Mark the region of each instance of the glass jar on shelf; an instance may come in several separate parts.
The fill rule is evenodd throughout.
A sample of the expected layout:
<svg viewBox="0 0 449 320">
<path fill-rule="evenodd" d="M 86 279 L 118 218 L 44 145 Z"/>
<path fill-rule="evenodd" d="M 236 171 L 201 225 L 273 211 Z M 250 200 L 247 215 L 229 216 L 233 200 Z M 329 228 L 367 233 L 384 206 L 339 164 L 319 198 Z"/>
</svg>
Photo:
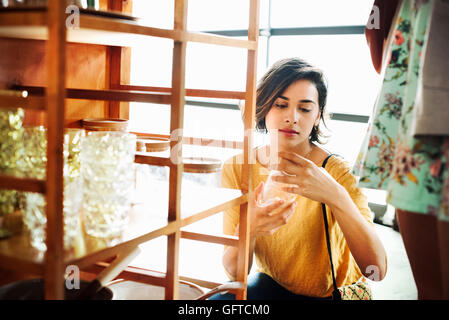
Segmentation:
<svg viewBox="0 0 449 320">
<path fill-rule="evenodd" d="M 75 240 L 80 233 L 80 214 L 82 199 L 82 183 L 80 169 L 80 152 L 81 140 L 85 133 L 84 129 L 65 129 L 63 151 L 64 160 L 63 175 L 64 183 L 63 198 L 64 248 L 69 249 L 74 246 Z M 25 127 L 23 137 L 24 146 L 22 159 L 20 163 L 24 176 L 44 180 L 46 176 L 47 148 L 47 130 L 42 126 Z M 45 210 L 47 205 L 44 194 L 29 192 L 23 192 L 21 198 L 21 204 L 23 221 L 29 233 L 31 245 L 35 248 L 41 251 L 45 251 L 46 228 L 47 218 Z"/>
<path fill-rule="evenodd" d="M 23 128 L 22 126 L 24 115 L 23 109 L 4 109 L 0 110 L 0 174 L 12 176 L 20 176 L 20 169 L 18 163 L 21 157 Z M 19 207 L 19 191 L 8 189 L 0 189 L 0 239 L 12 236 L 14 232 L 18 231 L 21 227 L 21 221 Z"/>
<path fill-rule="evenodd" d="M 110 238 L 119 237 L 123 231 L 128 221 L 128 214 L 131 208 L 132 193 L 134 188 L 134 160 L 136 149 L 136 136 L 125 132 L 111 131 L 100 131 L 96 132 L 89 132 L 82 143 L 81 156 L 81 173 L 83 181 L 83 226 L 88 235 L 99 238 Z"/>
</svg>

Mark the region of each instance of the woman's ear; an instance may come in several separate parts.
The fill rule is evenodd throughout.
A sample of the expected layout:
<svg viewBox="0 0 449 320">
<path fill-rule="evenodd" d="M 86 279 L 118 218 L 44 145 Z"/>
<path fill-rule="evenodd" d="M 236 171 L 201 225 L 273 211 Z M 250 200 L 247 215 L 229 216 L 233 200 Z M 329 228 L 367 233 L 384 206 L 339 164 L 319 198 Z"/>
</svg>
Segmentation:
<svg viewBox="0 0 449 320">
<path fill-rule="evenodd" d="M 321 117 L 321 112 L 320 112 L 317 117 L 317 118 L 314 123 L 314 125 L 316 128 L 319 124 Z"/>
</svg>

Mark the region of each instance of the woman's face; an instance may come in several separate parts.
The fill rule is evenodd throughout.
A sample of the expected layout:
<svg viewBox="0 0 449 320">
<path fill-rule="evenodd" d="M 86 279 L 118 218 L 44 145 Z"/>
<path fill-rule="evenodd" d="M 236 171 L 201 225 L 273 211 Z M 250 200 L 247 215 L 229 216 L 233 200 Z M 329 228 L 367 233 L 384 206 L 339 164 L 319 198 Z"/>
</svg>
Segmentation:
<svg viewBox="0 0 449 320">
<path fill-rule="evenodd" d="M 272 134 L 277 134 L 278 142 L 278 150 L 285 150 L 294 151 L 298 148 L 304 148 L 309 142 L 309 136 L 314 126 L 319 124 L 320 116 L 318 98 L 318 92 L 315 85 L 308 80 L 301 79 L 291 84 L 275 101 L 269 112 L 267 114 L 265 120 L 267 130 Z"/>
</svg>

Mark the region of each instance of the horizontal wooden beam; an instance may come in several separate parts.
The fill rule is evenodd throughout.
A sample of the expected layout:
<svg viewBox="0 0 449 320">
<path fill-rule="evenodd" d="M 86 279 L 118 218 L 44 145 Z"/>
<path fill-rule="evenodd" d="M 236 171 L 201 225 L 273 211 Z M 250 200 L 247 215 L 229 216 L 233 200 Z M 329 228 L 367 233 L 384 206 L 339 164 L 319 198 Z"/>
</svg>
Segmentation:
<svg viewBox="0 0 449 320">
<path fill-rule="evenodd" d="M 79 28 L 68 28 L 67 41 L 72 42 L 117 46 L 131 46 L 145 40 L 146 37 L 156 37 L 170 39 L 179 42 L 185 42 L 189 41 L 215 45 L 227 46 L 252 50 L 257 50 L 257 45 L 256 41 L 252 41 L 227 37 L 206 33 L 192 32 L 181 30 L 176 30 L 157 28 L 141 25 L 137 22 L 131 20 L 97 16 L 81 13 L 79 21 Z M 0 12 L 0 36 L 40 40 L 48 40 L 47 19 L 47 14 L 46 10 L 34 12 Z"/>
<path fill-rule="evenodd" d="M 4 175 L 0 175 L 0 185 L 2 189 L 11 189 L 30 192 L 35 192 L 45 194 L 46 192 L 46 181 L 42 180 L 27 178 L 21 178 L 10 176 Z"/>
<path fill-rule="evenodd" d="M 38 277 L 42 277 L 44 273 L 44 265 L 41 263 L 35 263 L 31 261 L 24 260 L 23 257 L 18 258 L 6 255 L 0 255 L 0 266 L 2 269 L 15 271 L 19 270 L 24 273 L 30 273 Z"/>
<path fill-rule="evenodd" d="M 218 35 L 214 35 L 205 33 L 186 32 L 184 38 L 181 40 L 186 41 L 197 42 L 216 45 L 220 45 L 232 47 L 237 47 L 246 49 L 251 50 L 257 50 L 257 42 L 248 40 L 231 38 Z"/>
<path fill-rule="evenodd" d="M 152 240 L 161 236 L 167 235 L 172 233 L 176 231 L 179 227 L 179 222 L 175 221 L 174 222 L 170 222 L 166 225 L 162 227 L 147 233 L 143 235 L 124 242 L 112 247 L 108 247 L 83 257 L 72 259 L 67 259 L 65 262 L 67 266 L 71 264 L 76 265 L 81 269 L 85 268 L 99 261 L 103 261 L 117 254 L 127 247 L 135 247 L 145 242 Z"/>
<path fill-rule="evenodd" d="M 202 286 L 200 287 L 211 289 L 219 286 L 222 283 L 213 282 L 201 279 L 193 278 L 180 275 L 179 278 L 181 280 L 196 284 L 197 285 Z"/>
<path fill-rule="evenodd" d="M 181 231 L 181 236 L 182 238 L 191 240 L 200 241 L 219 244 L 237 247 L 238 245 L 238 237 L 232 236 L 218 236 L 198 233 L 185 231 Z"/>
<path fill-rule="evenodd" d="M 248 201 L 248 194 L 245 194 L 241 196 L 232 200 L 214 207 L 192 215 L 186 218 L 182 219 L 182 227 L 184 227 L 193 223 L 199 221 L 215 214 L 231 208 L 242 204 Z"/>
<path fill-rule="evenodd" d="M 245 92 L 235 91 L 214 90 L 202 89 L 185 89 L 185 96 L 194 97 L 216 98 L 241 100 L 245 99 Z M 113 88 L 115 89 L 126 90 L 144 91 L 153 92 L 161 92 L 170 93 L 172 88 L 166 87 L 142 86 L 130 85 L 119 85 Z"/>
<path fill-rule="evenodd" d="M 46 104 L 46 97 L 27 97 L 21 92 L 15 92 L 18 94 L 8 94 L 6 91 L 0 92 L 0 108 L 2 109 L 19 108 L 28 109 L 41 110 L 45 110 Z"/>
<path fill-rule="evenodd" d="M 142 92 L 123 90 L 107 90 L 85 89 L 66 88 L 66 98 L 71 99 L 99 100 L 110 101 L 116 101 L 139 102 L 162 104 L 171 104 L 171 95 L 166 93 L 156 93 Z M 46 87 L 20 86 L 15 86 L 14 89 L 27 91 L 29 95 L 36 96 L 45 96 Z"/>
<path fill-rule="evenodd" d="M 131 265 L 124 269 L 119 275 L 116 279 L 122 279 L 126 280 L 139 282 L 157 286 L 165 286 L 166 282 L 165 273 L 157 271 L 147 269 Z M 183 276 L 179 276 L 180 280 L 192 283 L 202 287 L 211 289 L 219 286 L 222 283 L 213 282 L 201 279 Z M 83 270 L 85 272 L 97 274 L 104 270 L 110 264 L 105 262 L 100 262 L 88 267 Z"/>
<path fill-rule="evenodd" d="M 166 286 L 166 281 L 164 273 L 155 272 L 150 270 L 131 266 L 127 266 L 115 279 L 123 279 L 129 281 L 133 281 L 146 284 L 158 286 Z M 102 273 L 101 272 L 110 265 L 110 263 L 104 262 L 99 262 L 84 269 L 83 271 L 96 274 Z"/>
<path fill-rule="evenodd" d="M 214 147 L 218 147 L 236 149 L 243 149 L 243 142 L 239 141 L 226 140 L 214 139 L 203 138 L 193 137 L 187 137 L 183 136 L 183 144 L 196 145 Z M 130 132 L 135 134 L 139 137 L 144 138 L 144 137 L 149 138 L 161 138 L 170 139 L 170 135 L 157 134 L 137 132 Z"/>
<path fill-rule="evenodd" d="M 239 39 L 235 39 L 218 35 L 204 33 L 192 32 L 181 30 L 164 29 L 144 26 L 132 21 L 113 19 L 108 19 L 86 15 L 81 15 L 80 20 L 80 28 L 107 31 L 115 33 L 128 33 L 137 35 L 158 37 L 171 39 L 180 42 L 189 41 L 209 44 L 243 48 L 250 50 L 257 50 L 257 43 L 253 41 Z"/>
<path fill-rule="evenodd" d="M 152 165 L 159 166 L 170 166 L 170 158 L 167 157 L 163 157 L 153 156 L 143 153 L 139 152 L 136 152 L 135 157 L 135 163 Z"/>
</svg>

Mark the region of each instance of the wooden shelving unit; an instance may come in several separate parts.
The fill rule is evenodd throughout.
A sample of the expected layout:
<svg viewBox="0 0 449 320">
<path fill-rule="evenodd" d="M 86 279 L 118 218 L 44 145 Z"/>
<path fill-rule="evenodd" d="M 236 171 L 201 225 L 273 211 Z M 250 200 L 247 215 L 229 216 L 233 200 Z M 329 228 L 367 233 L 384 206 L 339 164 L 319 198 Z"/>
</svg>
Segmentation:
<svg viewBox="0 0 449 320">
<path fill-rule="evenodd" d="M 183 277 L 178 274 L 178 259 L 180 238 L 239 246 L 238 281 L 246 288 L 249 243 L 248 214 L 241 214 L 239 227 L 240 237 L 210 235 L 184 231 L 181 228 L 237 205 L 245 212 L 251 188 L 250 164 L 254 156 L 252 152 L 253 140 L 252 132 L 255 116 L 255 98 L 259 0 L 250 0 L 248 41 L 186 31 L 187 11 L 187 0 L 175 0 L 174 29 L 168 30 L 144 26 L 135 21 L 81 13 L 79 29 L 67 29 L 65 25 L 66 15 L 64 1 L 50 0 L 48 8 L 25 11 L 0 11 L 0 51 L 6 47 L 12 50 L 1 52 L 0 67 L 5 69 L 4 76 L 0 76 L 0 108 L 19 107 L 25 109 L 27 124 L 39 124 L 44 122 L 48 129 L 47 180 L 26 179 L 0 175 L 0 185 L 5 188 L 44 193 L 47 203 L 47 252 L 42 254 L 32 248 L 25 232 L 0 242 L 0 268 L 32 273 L 45 278 L 46 299 L 62 299 L 65 267 L 73 263 L 81 268 L 100 268 L 102 262 L 115 256 L 125 248 L 133 247 L 161 236 L 167 235 L 167 269 L 164 275 L 129 268 L 123 272 L 128 278 L 164 286 L 166 299 L 176 299 L 178 295 L 178 280 Z M 63 163 L 62 148 L 64 127 L 80 127 L 80 119 L 90 117 L 129 117 L 128 101 L 171 104 L 170 132 L 183 127 L 185 96 L 241 99 L 245 101 L 244 126 L 246 134 L 242 145 L 245 162 L 242 173 L 243 181 L 242 190 L 201 188 L 195 189 L 182 188 L 183 164 L 179 153 L 176 165 L 167 157 L 137 153 L 135 162 L 169 167 L 169 182 L 161 185 L 159 190 L 166 190 L 166 197 L 153 197 L 152 202 L 133 206 L 130 216 L 130 222 L 121 238 L 113 244 L 83 237 L 82 244 L 70 252 L 63 250 Z M 185 67 L 186 45 L 189 41 L 242 48 L 248 50 L 246 90 L 242 92 L 185 89 Z M 161 37 L 173 40 L 172 87 L 168 88 L 133 86 L 129 82 L 129 46 L 145 37 Z M 69 66 L 69 60 L 95 56 L 92 72 L 100 72 L 101 78 L 98 82 L 86 80 L 86 87 L 81 88 L 83 73 Z M 100 2 L 102 9 L 130 12 L 131 1 L 105 0 Z M 23 47 L 33 49 L 19 65 L 13 56 L 18 47 L 18 40 Z M 180 136 L 170 142 L 171 148 L 181 142 L 188 143 L 189 137 Z M 46 79 L 24 72 L 30 68 L 46 73 Z M 182 199 L 189 199 L 198 204 L 196 208 L 187 208 Z M 236 290 L 238 299 L 246 299 L 246 289 Z M 93 101 L 88 109 L 84 101 Z M 145 137 L 149 134 L 136 133 Z"/>
</svg>

